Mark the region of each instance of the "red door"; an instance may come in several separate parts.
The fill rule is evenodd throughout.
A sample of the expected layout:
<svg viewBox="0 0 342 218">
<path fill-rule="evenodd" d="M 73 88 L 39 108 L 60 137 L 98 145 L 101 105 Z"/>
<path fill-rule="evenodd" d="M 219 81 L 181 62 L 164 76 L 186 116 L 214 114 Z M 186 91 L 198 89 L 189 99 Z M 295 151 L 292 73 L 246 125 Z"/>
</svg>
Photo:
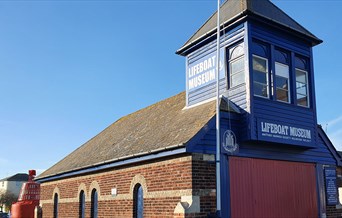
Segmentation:
<svg viewBox="0 0 342 218">
<path fill-rule="evenodd" d="M 318 217 L 316 182 L 315 165 L 313 164 L 270 160 L 246 158 L 229 157 L 230 181 L 231 203 L 231 214 L 233 218 L 240 217 L 252 218 L 253 217 L 271 218 L 282 217 L 296 218 L 313 217 Z"/>
</svg>

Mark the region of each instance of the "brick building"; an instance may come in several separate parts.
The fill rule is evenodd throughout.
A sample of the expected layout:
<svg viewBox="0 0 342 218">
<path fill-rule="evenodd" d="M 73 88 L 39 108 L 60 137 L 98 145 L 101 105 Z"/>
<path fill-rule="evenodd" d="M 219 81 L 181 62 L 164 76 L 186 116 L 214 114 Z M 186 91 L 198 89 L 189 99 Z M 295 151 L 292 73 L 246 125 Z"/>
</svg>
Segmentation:
<svg viewBox="0 0 342 218">
<path fill-rule="evenodd" d="M 341 165 L 341 158 L 321 127 L 317 125 L 312 47 L 323 42 L 267 0 L 237 0 L 224 2 L 221 8 L 220 52 L 222 59 L 219 70 L 221 146 L 221 187 L 222 217 L 315 217 L 336 216 L 338 201 L 336 167 Z M 41 184 L 41 204 L 44 217 L 205 217 L 216 212 L 215 122 L 216 118 L 215 97 L 216 83 L 216 12 L 176 53 L 186 57 L 186 91 L 124 117 L 117 121 L 36 178 Z"/>
</svg>

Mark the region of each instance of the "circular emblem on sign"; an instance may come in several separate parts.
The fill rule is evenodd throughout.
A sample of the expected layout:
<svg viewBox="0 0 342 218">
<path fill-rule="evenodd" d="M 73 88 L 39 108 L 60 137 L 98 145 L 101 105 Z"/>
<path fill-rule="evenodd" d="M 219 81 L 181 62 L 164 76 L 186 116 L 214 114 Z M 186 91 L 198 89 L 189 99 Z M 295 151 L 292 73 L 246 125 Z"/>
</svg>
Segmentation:
<svg viewBox="0 0 342 218">
<path fill-rule="evenodd" d="M 223 139 L 222 141 L 223 147 L 227 152 L 232 153 L 236 152 L 238 148 L 238 145 L 236 141 L 236 137 L 233 131 L 229 130 L 226 130 L 223 135 Z"/>
</svg>

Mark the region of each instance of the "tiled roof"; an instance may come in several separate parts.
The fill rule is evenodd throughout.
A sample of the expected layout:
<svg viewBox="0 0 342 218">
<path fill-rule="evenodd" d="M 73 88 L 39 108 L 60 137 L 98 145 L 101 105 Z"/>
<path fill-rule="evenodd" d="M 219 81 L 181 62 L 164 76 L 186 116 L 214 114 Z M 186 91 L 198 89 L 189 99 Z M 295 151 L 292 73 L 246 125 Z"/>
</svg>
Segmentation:
<svg viewBox="0 0 342 218">
<path fill-rule="evenodd" d="M 254 15 L 276 23 L 284 27 L 300 33 L 304 35 L 312 40 L 317 44 L 321 43 L 322 41 L 302 26 L 280 9 L 276 6 L 269 0 L 227 0 L 221 5 L 220 12 L 220 25 L 229 23 L 241 17 L 246 16 Z M 179 54 L 190 45 L 194 44 L 212 34 L 216 32 L 217 22 L 217 12 L 215 12 L 196 32 L 176 53 Z"/>
<path fill-rule="evenodd" d="M 164 100 L 119 119 L 104 130 L 47 170 L 35 179 L 39 179 L 72 171 L 83 169 L 132 157 L 177 147 L 185 147 L 186 143 L 209 122 L 209 120 L 215 116 L 215 101 L 203 104 L 192 108 L 184 109 L 185 105 L 185 94 L 184 92 Z"/>
</svg>

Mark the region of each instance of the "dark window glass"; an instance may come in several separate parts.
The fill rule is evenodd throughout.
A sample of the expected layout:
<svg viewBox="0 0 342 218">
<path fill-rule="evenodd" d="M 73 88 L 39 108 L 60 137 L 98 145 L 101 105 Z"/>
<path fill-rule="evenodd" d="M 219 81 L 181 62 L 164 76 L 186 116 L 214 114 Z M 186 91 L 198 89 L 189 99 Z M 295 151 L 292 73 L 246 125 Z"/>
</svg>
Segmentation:
<svg viewBox="0 0 342 218">
<path fill-rule="evenodd" d="M 134 201 L 134 213 L 133 213 L 135 218 L 143 218 L 144 210 L 144 202 L 143 189 L 141 185 L 139 184 L 137 184 L 134 189 L 134 197 L 133 195 Z"/>
<path fill-rule="evenodd" d="M 97 218 L 98 216 L 98 194 L 96 189 L 93 189 L 91 195 L 91 218 Z"/>
<path fill-rule="evenodd" d="M 54 218 L 58 218 L 58 195 L 59 194 L 55 193 L 54 197 L 54 201 L 53 216 Z"/>
<path fill-rule="evenodd" d="M 85 216 L 85 195 L 83 189 L 80 193 L 79 198 L 79 218 L 84 218 Z"/>
</svg>

